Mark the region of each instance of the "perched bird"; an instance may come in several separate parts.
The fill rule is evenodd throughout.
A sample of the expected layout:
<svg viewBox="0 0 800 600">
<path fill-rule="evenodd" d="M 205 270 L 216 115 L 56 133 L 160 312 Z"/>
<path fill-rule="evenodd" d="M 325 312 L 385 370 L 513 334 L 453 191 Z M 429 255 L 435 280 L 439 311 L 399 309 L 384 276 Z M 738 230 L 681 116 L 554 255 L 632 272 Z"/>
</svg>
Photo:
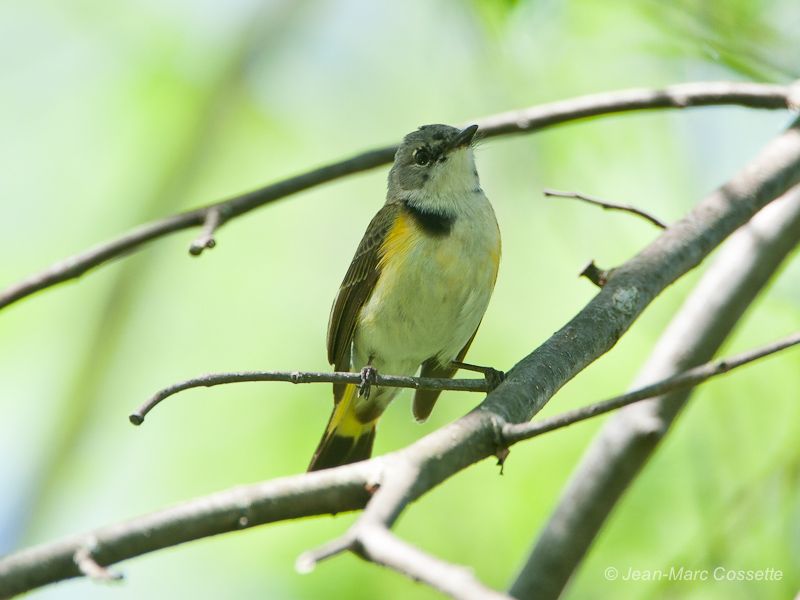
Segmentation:
<svg viewBox="0 0 800 600">
<path fill-rule="evenodd" d="M 406 136 L 397 151 L 389 174 L 387 200 L 369 224 L 342 283 L 331 310 L 327 339 L 328 360 L 336 370 L 389 375 L 414 375 L 419 368 L 422 377 L 453 377 L 471 344 L 486 309 L 495 284 L 501 251 L 500 235 L 493 208 L 481 188 L 471 149 L 477 125 L 460 130 L 444 124 L 425 125 Z M 368 394 L 360 394 L 358 384 L 334 384 L 334 410 L 308 469 L 312 471 L 367 459 L 371 453 L 378 419 L 400 388 L 373 386 Z M 428 418 L 440 392 L 417 390 L 412 410 L 418 422 Z"/>
</svg>

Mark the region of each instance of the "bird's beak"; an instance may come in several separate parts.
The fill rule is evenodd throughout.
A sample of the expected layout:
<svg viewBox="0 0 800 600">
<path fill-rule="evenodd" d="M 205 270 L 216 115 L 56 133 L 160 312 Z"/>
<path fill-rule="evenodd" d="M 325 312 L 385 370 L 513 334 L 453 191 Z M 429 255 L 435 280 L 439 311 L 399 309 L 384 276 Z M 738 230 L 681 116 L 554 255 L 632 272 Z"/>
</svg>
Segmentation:
<svg viewBox="0 0 800 600">
<path fill-rule="evenodd" d="M 449 150 L 453 150 L 459 148 L 467 146 L 472 142 L 474 136 L 478 129 L 478 125 L 470 125 L 459 132 L 457 136 L 454 138 L 449 146 Z"/>
</svg>

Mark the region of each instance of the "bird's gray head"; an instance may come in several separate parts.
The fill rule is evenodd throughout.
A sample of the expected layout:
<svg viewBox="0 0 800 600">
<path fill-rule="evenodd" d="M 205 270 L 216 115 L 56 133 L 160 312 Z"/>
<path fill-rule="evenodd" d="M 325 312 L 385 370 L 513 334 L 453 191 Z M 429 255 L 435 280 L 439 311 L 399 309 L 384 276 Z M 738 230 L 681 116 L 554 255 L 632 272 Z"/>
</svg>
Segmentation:
<svg viewBox="0 0 800 600">
<path fill-rule="evenodd" d="M 462 130 L 442 124 L 424 125 L 406 136 L 396 152 L 394 163 L 389 174 L 388 200 L 404 200 L 425 209 L 444 213 L 449 205 L 480 188 L 472 151 L 473 138 L 478 128 L 475 124 Z"/>
</svg>

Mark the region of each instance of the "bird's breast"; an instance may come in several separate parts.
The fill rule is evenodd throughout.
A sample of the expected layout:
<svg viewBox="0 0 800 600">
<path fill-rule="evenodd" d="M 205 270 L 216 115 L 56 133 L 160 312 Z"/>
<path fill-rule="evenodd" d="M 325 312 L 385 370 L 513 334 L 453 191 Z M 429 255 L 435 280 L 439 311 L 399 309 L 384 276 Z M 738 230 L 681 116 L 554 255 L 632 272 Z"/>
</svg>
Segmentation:
<svg viewBox="0 0 800 600">
<path fill-rule="evenodd" d="M 454 359 L 476 330 L 488 304 L 495 283 L 500 257 L 500 237 L 493 211 L 487 200 L 481 196 L 479 205 L 455 218 L 446 234 L 428 232 L 408 211 L 401 212 L 386 237 L 381 249 L 380 275 L 372 294 L 362 309 L 355 334 L 355 353 L 375 362 L 384 362 L 397 369 L 413 373 L 421 362 L 436 355 L 443 364 Z"/>
</svg>

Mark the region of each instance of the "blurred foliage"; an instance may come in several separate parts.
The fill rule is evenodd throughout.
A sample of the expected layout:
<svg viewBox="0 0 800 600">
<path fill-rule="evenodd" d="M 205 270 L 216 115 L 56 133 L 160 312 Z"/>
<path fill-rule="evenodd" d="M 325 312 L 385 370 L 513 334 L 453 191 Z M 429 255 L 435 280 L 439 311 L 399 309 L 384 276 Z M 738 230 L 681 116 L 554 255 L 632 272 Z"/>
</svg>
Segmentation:
<svg viewBox="0 0 800 600">
<path fill-rule="evenodd" d="M 0 282 L 13 282 L 55 260 L 154 217 L 231 195 L 399 137 L 424 122 L 463 122 L 477 116 L 583 93 L 633 86 L 736 77 L 781 81 L 797 76 L 799 8 L 793 0 L 589 2 L 456 0 L 437 2 L 296 1 L 8 0 L 0 4 L 0 131 L 0 199 Z M 385 195 L 385 168 L 303 193 L 225 225 L 217 248 L 194 260 L 186 254 L 193 232 L 177 234 L 81 279 L 20 303 L 0 313 L 0 553 L 105 524 L 230 486 L 302 471 L 329 415 L 329 390 L 323 387 L 250 384 L 190 392 L 164 403 L 139 430 L 128 425 L 127 414 L 156 388 L 201 372 L 234 369 L 325 369 L 324 337 L 329 305 L 361 234 Z M 787 598 L 800 587 L 800 409 L 797 353 L 768 360 L 703 388 L 607 525 L 570 589 L 569 598 Z M 484 187 L 494 202 L 505 241 L 498 287 L 469 359 L 507 369 L 564 323 L 595 293 L 576 273 L 589 257 L 603 266 L 617 265 L 658 234 L 639 220 L 541 196 L 543 186 L 577 190 L 639 205 L 668 220 L 678 219 L 701 195 L 724 181 L 787 123 L 786 114 L 711 108 L 692 112 L 618 116 L 482 144 L 477 157 Z M 314 598 L 437 597 L 431 591 L 349 556 L 326 562 L 311 575 L 299 576 L 292 568 L 297 554 L 344 531 L 352 514 L 265 527 L 169 549 L 123 564 L 128 581 L 114 590 L 77 580 L 35 592 L 31 598 Z M 506 586 L 599 423 L 594 421 L 515 447 L 502 478 L 490 460 L 462 473 L 413 506 L 398 525 L 398 534 L 451 561 L 471 565 L 488 585 Z M 564 388 L 545 411 L 549 414 L 623 390 L 698 274 L 692 274 L 657 301 L 613 351 Z M 795 260 L 754 307 L 724 350 L 732 353 L 800 328 L 800 270 Z M 605 581 L 604 568 L 668 569 L 672 564 L 689 568 L 779 568 L 786 578 L 774 583 Z M 400 447 L 466 412 L 479 398 L 446 393 L 429 424 L 413 424 L 407 392 L 390 408 L 379 429 L 377 452 Z"/>
<path fill-rule="evenodd" d="M 723 2 L 709 2 L 702 0 L 680 0 L 673 2 L 650 1 L 641 3 L 642 11 L 666 33 L 665 46 L 671 46 L 675 55 L 683 54 L 716 62 L 746 77 L 767 81 L 785 81 L 800 78 L 800 38 L 796 35 L 800 24 L 800 13 L 795 2 L 781 2 L 753 0 L 727 0 Z"/>
</svg>

